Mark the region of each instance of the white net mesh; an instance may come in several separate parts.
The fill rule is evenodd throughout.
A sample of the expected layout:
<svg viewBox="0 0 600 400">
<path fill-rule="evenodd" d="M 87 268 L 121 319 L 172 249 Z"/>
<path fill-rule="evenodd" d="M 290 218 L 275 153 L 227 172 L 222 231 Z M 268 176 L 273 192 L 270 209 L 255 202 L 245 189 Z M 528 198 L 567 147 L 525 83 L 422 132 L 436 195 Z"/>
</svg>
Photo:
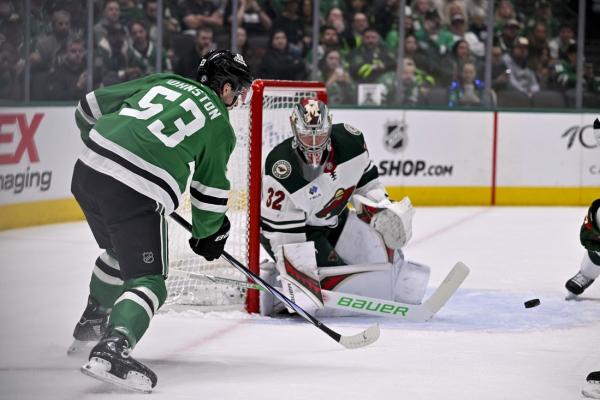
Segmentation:
<svg viewBox="0 0 600 400">
<path fill-rule="evenodd" d="M 262 99 L 249 93 L 244 104 L 240 105 L 230 112 L 230 120 L 237 137 L 237 143 L 228 165 L 228 178 L 231 184 L 227 214 L 231 224 L 230 236 L 226 244 L 226 251 L 246 266 L 249 247 L 248 228 L 248 216 L 250 148 L 257 143 L 251 143 L 250 127 L 252 102 L 262 103 L 263 121 L 262 128 L 259 136 L 253 136 L 262 138 L 262 150 L 261 171 L 264 159 L 270 150 L 284 139 L 292 135 L 289 119 L 293 105 L 303 98 L 316 96 L 318 89 L 311 89 L 304 87 L 302 82 L 294 82 L 294 86 L 286 87 L 271 87 L 265 85 Z M 246 291 L 236 286 L 212 282 L 203 276 L 209 275 L 238 280 L 245 280 L 244 276 L 222 259 L 209 262 L 189 250 L 188 240 L 191 235 L 174 221 L 169 221 L 169 266 L 170 270 L 167 285 L 169 296 L 165 304 L 169 308 L 212 310 L 228 310 L 245 309 Z M 188 193 L 177 212 L 191 222 L 191 207 Z M 260 199 L 260 193 L 252 195 L 252 199 Z M 252 245 L 260 246 L 255 240 Z M 254 163 L 255 169 L 259 166 Z"/>
</svg>

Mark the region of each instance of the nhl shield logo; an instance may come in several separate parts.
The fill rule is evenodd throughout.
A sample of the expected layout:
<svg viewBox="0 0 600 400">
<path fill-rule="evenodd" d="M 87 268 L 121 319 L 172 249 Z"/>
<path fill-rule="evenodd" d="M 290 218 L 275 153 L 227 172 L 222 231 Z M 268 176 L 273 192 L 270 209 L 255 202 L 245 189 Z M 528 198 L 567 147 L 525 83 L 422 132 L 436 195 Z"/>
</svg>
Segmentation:
<svg viewBox="0 0 600 400">
<path fill-rule="evenodd" d="M 153 252 L 149 251 L 147 252 L 143 252 L 142 256 L 143 260 L 144 263 L 149 264 L 154 262 L 154 257 Z"/>
<path fill-rule="evenodd" d="M 385 148 L 392 152 L 398 152 L 404 150 L 406 147 L 408 142 L 407 129 L 407 124 L 403 121 L 388 121 L 384 126 L 384 134 L 383 139 Z"/>
</svg>

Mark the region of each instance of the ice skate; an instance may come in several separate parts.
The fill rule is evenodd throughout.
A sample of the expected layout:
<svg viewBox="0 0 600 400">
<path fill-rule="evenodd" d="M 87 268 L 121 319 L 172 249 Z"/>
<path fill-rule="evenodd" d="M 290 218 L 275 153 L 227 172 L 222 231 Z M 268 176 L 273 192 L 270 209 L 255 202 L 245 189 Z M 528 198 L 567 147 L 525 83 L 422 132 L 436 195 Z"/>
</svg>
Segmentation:
<svg viewBox="0 0 600 400">
<path fill-rule="evenodd" d="M 596 371 L 589 373 L 586 379 L 586 386 L 582 389 L 582 393 L 586 398 L 600 399 L 600 371 Z"/>
<path fill-rule="evenodd" d="M 86 308 L 76 325 L 73 333 L 74 341 L 68 349 L 66 354 L 71 355 L 80 353 L 87 348 L 91 347 L 99 341 L 105 332 L 108 320 L 109 313 L 100 311 L 100 307 L 97 301 L 89 295 Z"/>
<path fill-rule="evenodd" d="M 130 390 L 145 393 L 150 393 L 157 383 L 157 377 L 155 373 L 141 363 L 130 356 L 131 349 L 127 339 L 123 336 L 117 333 L 102 339 L 91 351 L 88 363 L 81 367 L 81 371 L 86 375 L 111 384 Z"/>
<path fill-rule="evenodd" d="M 580 272 L 579 272 L 566 282 L 565 286 L 569 293 L 576 296 L 582 294 L 594 281 L 594 279 L 590 279 L 585 276 Z"/>
</svg>

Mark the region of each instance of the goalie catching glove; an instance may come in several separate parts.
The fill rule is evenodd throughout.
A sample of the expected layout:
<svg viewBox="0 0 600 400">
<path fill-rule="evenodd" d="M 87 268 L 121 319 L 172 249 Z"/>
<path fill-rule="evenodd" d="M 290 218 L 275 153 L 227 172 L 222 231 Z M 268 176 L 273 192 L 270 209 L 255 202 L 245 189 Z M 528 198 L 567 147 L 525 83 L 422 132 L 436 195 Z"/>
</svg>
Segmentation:
<svg viewBox="0 0 600 400">
<path fill-rule="evenodd" d="M 352 201 L 356 208 L 361 210 L 360 218 L 364 221 L 370 223 L 371 227 L 381 235 L 387 247 L 391 249 L 399 249 L 405 246 L 412 236 L 412 221 L 415 211 L 409 198 L 405 197 L 399 202 L 389 202 L 389 200 L 385 199 L 377 203 L 361 195 L 355 194 Z"/>
<path fill-rule="evenodd" d="M 223 222 L 220 228 L 213 234 L 207 237 L 199 239 L 193 237 L 189 239 L 189 243 L 192 250 L 197 254 L 203 257 L 208 261 L 212 261 L 220 257 L 223 253 L 225 244 L 229 235 L 230 225 L 230 221 L 225 215 Z"/>
</svg>

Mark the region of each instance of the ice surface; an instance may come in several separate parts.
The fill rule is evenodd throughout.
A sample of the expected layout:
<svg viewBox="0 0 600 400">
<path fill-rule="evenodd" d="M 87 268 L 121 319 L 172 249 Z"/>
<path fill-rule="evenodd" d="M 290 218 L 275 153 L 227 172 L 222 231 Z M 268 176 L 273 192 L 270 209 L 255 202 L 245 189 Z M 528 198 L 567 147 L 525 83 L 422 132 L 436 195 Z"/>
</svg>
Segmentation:
<svg viewBox="0 0 600 400">
<path fill-rule="evenodd" d="M 412 241 L 405 250 L 408 258 L 432 266 L 431 289 L 437 285 L 456 261 L 464 261 L 472 272 L 454 298 L 428 323 L 416 324 L 387 319 L 363 318 L 324 319 L 325 323 L 342 334 L 354 334 L 376 321 L 381 325 L 381 339 L 372 346 L 358 350 L 346 350 L 314 327 L 294 318 L 278 320 L 235 312 L 169 312 L 158 314 L 133 354 L 157 372 L 159 380 L 151 399 L 345 399 L 528 400 L 532 399 L 557 400 L 577 399 L 588 372 L 600 369 L 600 283 L 591 286 L 580 301 L 565 301 L 564 282 L 578 270 L 583 251 L 577 238 L 585 207 L 512 208 L 504 207 L 489 208 L 469 207 L 437 208 L 417 207 Z M 124 392 L 88 378 L 78 371 L 85 358 L 68 358 L 65 352 L 71 341 L 72 329 L 84 306 L 90 274 L 98 251 L 85 222 L 0 232 L 0 322 L 0 399 L 136 399 L 145 395 Z M 539 297 L 541 306 L 525 310 L 523 301 Z"/>
</svg>

